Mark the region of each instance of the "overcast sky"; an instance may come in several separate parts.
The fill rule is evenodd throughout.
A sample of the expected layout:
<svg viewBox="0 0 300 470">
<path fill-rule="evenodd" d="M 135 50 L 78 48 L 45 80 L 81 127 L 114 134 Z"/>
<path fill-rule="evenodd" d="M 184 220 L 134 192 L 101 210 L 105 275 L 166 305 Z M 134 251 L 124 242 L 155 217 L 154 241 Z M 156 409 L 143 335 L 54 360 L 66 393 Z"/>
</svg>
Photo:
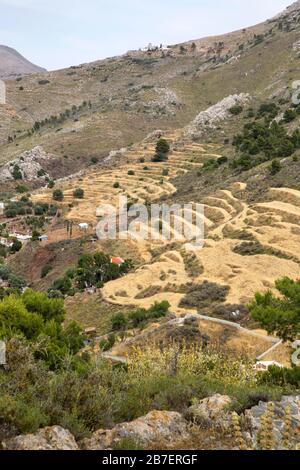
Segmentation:
<svg viewBox="0 0 300 470">
<path fill-rule="evenodd" d="M 258 23 L 276 14 L 291 4 L 293 0 L 0 0 L 0 43 L 13 47 L 34 63 L 52 70 L 91 61 L 124 53 L 128 50 L 145 46 L 150 42 L 157 44 L 173 44 L 210 35 L 220 34 Z"/>
</svg>

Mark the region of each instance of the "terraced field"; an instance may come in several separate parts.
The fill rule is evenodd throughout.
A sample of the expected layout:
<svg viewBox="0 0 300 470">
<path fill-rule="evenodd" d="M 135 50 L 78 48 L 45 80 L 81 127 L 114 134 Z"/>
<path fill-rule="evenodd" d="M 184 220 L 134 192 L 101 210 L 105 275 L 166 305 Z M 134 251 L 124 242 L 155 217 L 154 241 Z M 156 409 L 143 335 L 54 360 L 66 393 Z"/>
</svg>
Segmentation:
<svg viewBox="0 0 300 470">
<path fill-rule="evenodd" d="M 270 201 L 250 206 L 244 201 L 237 198 L 234 193 L 248 190 L 243 184 L 237 184 L 227 190 L 222 190 L 204 200 L 207 231 L 203 249 L 194 248 L 184 243 L 169 251 L 167 244 L 161 256 L 127 277 L 108 284 L 103 289 L 104 297 L 111 302 L 149 307 L 155 301 L 167 299 L 176 313 L 184 313 L 179 304 L 184 297 L 183 286 L 190 282 L 200 284 L 206 280 L 230 287 L 226 302 L 230 304 L 239 304 L 248 302 L 257 290 L 273 288 L 275 280 L 283 276 L 300 277 L 299 235 L 300 231 L 300 192 L 287 188 L 271 189 L 269 193 Z M 196 270 L 198 266 L 200 274 L 191 276 L 188 265 L 192 262 L 191 271 Z M 149 285 L 152 289 L 147 292 Z"/>
<path fill-rule="evenodd" d="M 136 236 L 132 238 L 138 253 L 144 260 L 144 265 L 124 278 L 106 284 L 103 290 L 104 299 L 114 304 L 150 307 L 155 301 L 168 300 L 174 312 L 181 313 L 186 312 L 180 306 L 188 283 L 200 284 L 207 280 L 230 288 L 226 301 L 230 304 L 243 304 L 250 300 L 256 291 L 274 287 L 274 280 L 286 275 L 296 279 L 300 277 L 299 235 L 300 231 L 300 191 L 284 188 L 271 188 L 265 202 L 248 205 L 247 200 L 247 184 L 238 182 L 229 187 L 219 190 L 198 201 L 189 201 L 203 204 L 204 214 L 205 239 L 203 248 L 192 246 L 191 240 L 165 239 L 161 236 L 156 240 L 145 240 Z M 193 168 L 201 168 L 206 159 L 219 157 L 217 146 L 200 144 L 182 140 L 182 135 L 180 131 L 165 135 L 173 149 L 167 161 L 162 163 L 150 162 L 155 150 L 156 138 L 149 139 L 131 148 L 119 158 L 119 162 L 103 169 L 95 168 L 78 177 L 57 183 L 64 191 L 64 206 L 72 205 L 66 217 L 76 222 L 88 222 L 95 227 L 97 222 L 96 209 L 101 204 L 118 204 L 118 197 L 127 195 L 130 201 L 141 203 L 149 202 L 175 194 L 174 177 L 187 172 Z M 35 200 L 51 201 L 52 190 L 45 190 L 33 196 Z M 82 187 L 85 192 L 84 200 L 74 200 L 73 192 L 76 187 Z M 170 222 L 170 233 L 175 236 L 174 221 L 173 217 Z"/>
<path fill-rule="evenodd" d="M 129 200 L 139 203 L 143 203 L 177 192 L 171 181 L 173 178 L 194 168 L 201 168 L 204 160 L 215 155 L 210 153 L 215 146 L 203 146 L 196 143 L 187 143 L 183 142 L 174 145 L 174 149 L 167 162 L 161 163 L 152 163 L 151 159 L 155 153 L 155 139 L 151 142 L 144 141 L 141 145 L 131 147 L 124 155 L 120 156 L 121 163 L 117 163 L 112 167 L 91 170 L 70 181 L 62 181 L 57 184 L 64 192 L 64 206 L 71 204 L 74 206 L 67 216 L 69 220 L 97 222 L 96 210 L 99 205 L 108 203 L 116 206 L 120 195 L 127 196 Z M 45 190 L 33 196 L 33 199 L 47 201 L 51 200 L 51 191 Z M 83 201 L 74 200 L 73 193 L 75 187 L 81 187 L 86 193 Z M 180 133 L 165 135 L 171 143 L 178 141 Z M 117 182 L 119 187 L 114 187 Z"/>
</svg>

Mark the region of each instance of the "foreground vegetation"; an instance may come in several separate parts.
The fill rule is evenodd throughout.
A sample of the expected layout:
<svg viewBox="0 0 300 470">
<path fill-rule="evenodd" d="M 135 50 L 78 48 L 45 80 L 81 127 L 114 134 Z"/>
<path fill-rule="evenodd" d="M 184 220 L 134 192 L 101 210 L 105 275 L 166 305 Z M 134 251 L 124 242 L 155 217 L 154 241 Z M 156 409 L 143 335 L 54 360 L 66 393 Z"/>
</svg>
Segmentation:
<svg viewBox="0 0 300 470">
<path fill-rule="evenodd" d="M 237 359 L 211 351 L 204 351 L 199 348 L 179 348 L 175 346 L 166 347 L 163 351 L 155 347 L 146 347 L 143 351 L 137 348 L 131 355 L 128 367 L 114 366 L 99 356 L 90 362 L 83 363 L 75 368 L 71 356 L 66 356 L 61 368 L 54 372 L 43 362 L 36 358 L 36 351 L 40 349 L 39 343 L 32 345 L 22 339 L 12 339 L 7 343 L 8 369 L 0 371 L 0 385 L 2 391 L 0 401 L 0 422 L 8 427 L 11 434 L 33 432 L 44 425 L 62 425 L 80 438 L 95 430 L 112 426 L 116 423 L 131 420 L 143 415 L 153 409 L 184 411 L 196 399 L 201 399 L 217 392 L 229 394 L 234 400 L 233 409 L 239 412 L 263 400 L 273 399 L 280 396 L 280 388 L 257 385 L 253 370 L 246 360 Z"/>
</svg>

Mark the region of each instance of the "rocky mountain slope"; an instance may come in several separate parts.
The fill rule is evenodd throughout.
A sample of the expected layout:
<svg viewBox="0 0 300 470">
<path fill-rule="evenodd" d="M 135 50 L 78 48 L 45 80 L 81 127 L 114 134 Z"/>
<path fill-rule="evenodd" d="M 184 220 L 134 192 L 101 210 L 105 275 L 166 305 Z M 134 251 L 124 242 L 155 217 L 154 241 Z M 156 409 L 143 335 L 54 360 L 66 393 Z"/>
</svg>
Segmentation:
<svg viewBox="0 0 300 470">
<path fill-rule="evenodd" d="M 230 95 L 247 93 L 260 99 L 279 97 L 284 98 L 292 81 L 298 78 L 297 71 L 300 9 L 298 1 L 291 10 L 262 24 L 218 37 L 207 38 L 171 46 L 166 50 L 158 49 L 130 51 L 122 56 L 40 75 L 31 75 L 19 81 L 10 81 L 7 85 L 7 106 L 0 108 L 2 125 L 0 129 L 1 159 L 4 162 L 16 157 L 22 152 L 41 145 L 47 153 L 55 154 L 61 159 L 68 158 L 77 169 L 79 160 L 81 165 L 89 165 L 92 157 L 102 160 L 113 149 L 117 149 L 139 141 L 154 129 L 174 129 L 184 127 L 198 114 Z"/>
<path fill-rule="evenodd" d="M 38 66 L 33 64 L 12 48 L 0 44 L 0 79 L 5 80 L 11 80 L 25 75 L 42 72 L 46 72 L 46 70 Z"/>
</svg>

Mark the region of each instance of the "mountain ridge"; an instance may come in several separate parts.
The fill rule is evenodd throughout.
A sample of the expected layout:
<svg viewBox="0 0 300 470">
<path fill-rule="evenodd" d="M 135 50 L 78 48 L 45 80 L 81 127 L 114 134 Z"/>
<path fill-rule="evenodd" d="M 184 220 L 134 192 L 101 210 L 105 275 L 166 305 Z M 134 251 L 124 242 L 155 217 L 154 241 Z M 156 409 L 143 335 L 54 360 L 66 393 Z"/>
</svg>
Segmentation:
<svg viewBox="0 0 300 470">
<path fill-rule="evenodd" d="M 0 79 L 9 80 L 14 79 L 21 76 L 33 73 L 47 72 L 45 71 L 47 70 L 34 64 L 28 60 L 16 50 L 14 48 L 4 45 L 0 45 Z"/>
</svg>

